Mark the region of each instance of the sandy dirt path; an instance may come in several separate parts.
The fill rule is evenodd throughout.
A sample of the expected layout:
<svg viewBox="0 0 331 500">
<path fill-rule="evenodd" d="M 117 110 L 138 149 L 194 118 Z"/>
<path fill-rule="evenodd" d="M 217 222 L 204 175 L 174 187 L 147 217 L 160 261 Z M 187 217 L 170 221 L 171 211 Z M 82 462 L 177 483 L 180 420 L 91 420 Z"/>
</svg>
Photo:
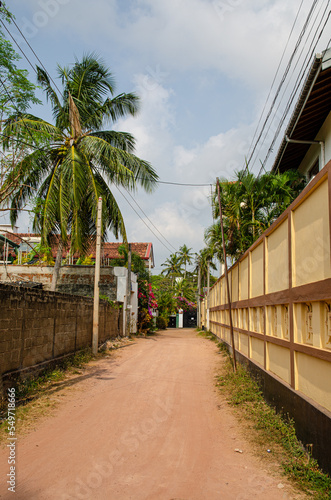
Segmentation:
<svg viewBox="0 0 331 500">
<path fill-rule="evenodd" d="M 81 377 L 52 414 L 40 422 L 37 428 L 26 436 L 17 438 L 17 486 L 15 494 L 7 491 L 8 451 L 2 448 L 0 452 L 0 498 L 20 500 L 71 500 L 75 499 L 112 500 L 164 500 L 263 499 L 274 500 L 296 498 L 283 478 L 272 475 L 265 469 L 266 462 L 260 461 L 249 452 L 250 447 L 238 431 L 238 426 L 228 407 L 215 388 L 214 381 L 215 371 L 221 360 L 213 343 L 196 335 L 193 330 L 169 330 L 155 337 L 138 339 L 131 345 L 117 351 L 113 357 L 101 360 L 88 369 L 89 376 Z M 235 452 L 236 448 L 243 450 L 242 454 Z"/>
</svg>

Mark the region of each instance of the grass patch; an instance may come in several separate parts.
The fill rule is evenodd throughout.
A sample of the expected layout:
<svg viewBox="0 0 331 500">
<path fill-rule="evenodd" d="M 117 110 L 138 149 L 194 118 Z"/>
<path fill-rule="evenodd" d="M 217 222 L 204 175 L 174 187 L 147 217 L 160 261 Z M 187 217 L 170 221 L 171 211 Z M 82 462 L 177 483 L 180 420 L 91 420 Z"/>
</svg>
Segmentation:
<svg viewBox="0 0 331 500">
<path fill-rule="evenodd" d="M 205 330 L 198 330 L 197 328 L 197 332 L 198 336 L 205 338 L 209 340 L 211 340 L 217 343 L 218 343 L 218 340 L 216 336 Z"/>
<path fill-rule="evenodd" d="M 266 403 L 257 383 L 250 375 L 243 366 L 237 363 L 237 372 L 233 373 L 233 365 L 226 344 L 220 343 L 216 337 L 213 337 L 225 359 L 221 372 L 217 377 L 217 386 L 225 396 L 228 403 L 234 408 L 240 420 L 250 430 L 246 434 L 264 453 L 269 449 L 277 461 L 282 467 L 284 472 L 291 481 L 308 495 L 319 500 L 331 500 L 331 477 L 320 470 L 316 461 L 297 439 L 293 421 L 286 416 L 278 414 L 275 410 Z M 209 334 L 201 331 L 199 335 L 209 339 Z"/>
</svg>

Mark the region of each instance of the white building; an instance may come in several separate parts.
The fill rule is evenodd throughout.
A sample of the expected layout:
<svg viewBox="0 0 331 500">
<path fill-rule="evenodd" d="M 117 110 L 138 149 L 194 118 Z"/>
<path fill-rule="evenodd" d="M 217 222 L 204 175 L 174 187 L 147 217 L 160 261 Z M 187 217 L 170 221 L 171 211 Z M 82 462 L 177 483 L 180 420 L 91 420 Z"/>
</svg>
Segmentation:
<svg viewBox="0 0 331 500">
<path fill-rule="evenodd" d="M 299 98 L 287 128 L 272 169 L 273 172 L 283 172 L 290 169 L 296 169 L 307 176 L 308 180 L 312 179 L 331 159 L 331 48 L 321 54 L 317 54 L 304 84 Z"/>
</svg>

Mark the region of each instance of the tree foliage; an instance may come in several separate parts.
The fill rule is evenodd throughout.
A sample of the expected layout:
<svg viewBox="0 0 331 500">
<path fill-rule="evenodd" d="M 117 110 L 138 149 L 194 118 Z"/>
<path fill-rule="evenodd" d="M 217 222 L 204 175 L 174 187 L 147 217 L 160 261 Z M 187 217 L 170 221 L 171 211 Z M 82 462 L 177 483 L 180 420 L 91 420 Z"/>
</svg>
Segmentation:
<svg viewBox="0 0 331 500">
<path fill-rule="evenodd" d="M 216 271 L 217 267 L 213 261 L 214 254 L 213 249 L 214 248 L 206 247 L 199 251 L 196 255 L 195 262 L 195 271 L 198 275 L 199 269 L 200 271 L 201 288 L 206 287 L 208 280 L 208 269 L 209 267 L 210 279 L 210 283 L 213 279 L 211 272 L 212 270 Z"/>
<path fill-rule="evenodd" d="M 220 184 L 220 196 L 222 205 L 226 252 L 228 256 L 235 260 L 239 258 L 256 240 L 281 214 L 299 194 L 305 185 L 306 181 L 297 171 L 290 171 L 280 174 L 269 173 L 257 177 L 247 169 L 236 174 L 236 181 L 223 180 Z M 219 219 L 205 230 L 205 240 L 210 251 L 223 263 L 222 239 Z M 215 188 L 212 207 L 214 220 L 219 218 L 219 207 L 217 193 L 217 189 Z"/>
<path fill-rule="evenodd" d="M 170 315 L 175 313 L 184 306 L 185 310 L 196 307 L 197 291 L 197 275 L 194 270 L 191 272 L 187 270 L 187 265 L 191 264 L 194 255 L 188 247 L 185 244 L 180 247 L 179 251 L 171 254 L 162 265 L 164 268 L 160 275 L 152 277 L 152 283 L 156 298 L 157 298 L 159 314 L 164 317 L 167 321 Z"/>
<path fill-rule="evenodd" d="M 179 250 L 178 255 L 180 262 L 181 265 L 184 265 L 184 278 L 186 278 L 187 269 L 187 265 L 191 265 L 193 257 L 192 251 L 191 253 L 192 248 L 188 248 L 185 244 L 181 246 Z"/>
<path fill-rule="evenodd" d="M 111 187 L 113 185 L 133 190 L 140 184 L 148 193 L 152 190 L 157 179 L 157 174 L 149 163 L 134 155 L 135 141 L 132 135 L 104 128 L 118 119 L 127 115 L 135 115 L 138 110 L 138 97 L 132 93 L 115 95 L 115 83 L 111 72 L 98 57 L 89 53 L 69 67 L 58 67 L 58 75 L 63 86 L 60 95 L 52 86 L 48 75 L 42 68 L 38 68 L 38 81 L 52 107 L 54 123 L 49 123 L 33 115 L 17 113 L 11 116 L 6 125 L 6 134 L 19 137 L 34 137 L 36 149 L 25 156 L 18 165 L 23 173 L 23 185 L 12 198 L 11 222 L 16 223 L 19 212 L 27 201 L 36 193 L 41 202 L 33 222 L 33 229 L 41 233 L 42 241 L 47 242 L 51 234 L 60 233 L 63 244 L 67 244 L 69 233 L 71 250 L 85 254 L 96 234 L 97 203 L 100 195 L 103 199 L 102 214 L 102 232 L 105 237 L 107 228 L 125 240 L 126 236 L 124 221 Z"/>
<path fill-rule="evenodd" d="M 26 153 L 28 146 L 20 142 L 18 137 L 9 135 L 7 137 L 3 132 L 3 125 L 9 116 L 14 113 L 23 113 L 27 111 L 31 104 L 41 104 L 40 100 L 35 97 L 36 86 L 30 82 L 27 71 L 18 68 L 16 63 L 20 60 L 20 56 L 15 51 L 10 41 L 8 41 L 2 29 L 0 29 L 0 134 L 1 149 L 5 140 L 7 146 L 7 150 L 6 154 L 2 153 L 0 160 L 0 205 L 4 205 L 9 199 L 20 184 L 22 171 L 17 166 Z M 10 24 L 12 15 L 4 7 L 0 7 L 0 19 L 5 23 Z"/>
</svg>

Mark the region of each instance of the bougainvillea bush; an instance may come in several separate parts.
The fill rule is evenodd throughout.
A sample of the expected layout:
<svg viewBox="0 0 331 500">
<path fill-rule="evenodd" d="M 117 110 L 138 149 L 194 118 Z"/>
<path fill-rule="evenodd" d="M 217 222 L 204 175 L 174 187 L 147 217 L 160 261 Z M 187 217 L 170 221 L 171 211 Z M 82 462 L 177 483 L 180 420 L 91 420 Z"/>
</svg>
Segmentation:
<svg viewBox="0 0 331 500">
<path fill-rule="evenodd" d="M 152 289 L 152 285 L 148 281 L 143 279 L 141 280 L 138 279 L 138 304 L 139 308 L 138 315 L 138 325 L 140 333 L 147 332 L 154 330 L 153 309 L 157 309 L 158 305 Z"/>
<path fill-rule="evenodd" d="M 186 298 L 181 296 L 176 296 L 175 299 L 177 303 L 177 312 L 180 308 L 181 309 L 185 312 L 187 312 L 195 310 L 197 308 L 197 304 L 193 302 L 191 302 L 187 299 Z"/>
</svg>

